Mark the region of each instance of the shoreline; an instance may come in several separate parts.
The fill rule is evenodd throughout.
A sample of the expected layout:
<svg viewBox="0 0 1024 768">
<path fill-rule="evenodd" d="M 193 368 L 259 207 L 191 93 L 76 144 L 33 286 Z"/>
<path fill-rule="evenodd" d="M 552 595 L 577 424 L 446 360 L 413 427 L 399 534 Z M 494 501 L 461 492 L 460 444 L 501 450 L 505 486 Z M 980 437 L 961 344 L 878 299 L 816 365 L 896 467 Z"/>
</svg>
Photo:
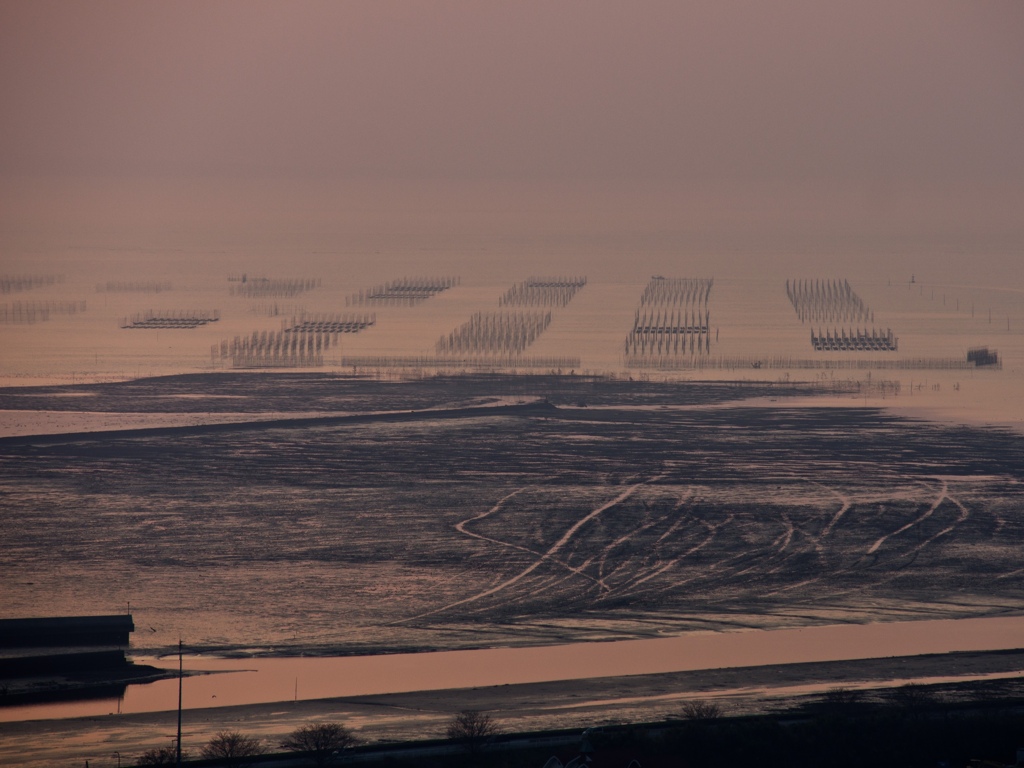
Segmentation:
<svg viewBox="0 0 1024 768">
<path fill-rule="evenodd" d="M 32 677 L 2 680 L 4 692 L 0 697 L 0 711 L 16 707 L 122 697 L 128 685 L 140 685 L 177 677 L 177 672 L 144 664 L 137 664 L 129 660 L 124 667 L 113 670 L 100 670 L 41 677 Z"/>
<path fill-rule="evenodd" d="M 714 699 L 727 717 L 778 713 L 815 699 L 830 688 L 859 688 L 868 696 L 882 699 L 907 681 L 944 678 L 927 686 L 944 702 L 1019 700 L 1024 696 L 1024 649 L 1008 651 L 968 652 L 834 662 L 815 662 L 499 686 L 281 702 L 216 708 L 187 708 L 184 713 L 183 741 L 194 751 L 214 733 L 228 728 L 274 742 L 297 726 L 310 721 L 334 720 L 349 724 L 363 744 L 402 744 L 443 736 L 445 724 L 452 715 L 466 709 L 485 711 L 497 720 L 505 733 L 566 729 L 639 722 L 651 723 L 677 718 L 686 701 Z M 0 761 L 7 765 L 35 768 L 82 759 L 100 760 L 116 750 L 126 757 L 165 744 L 175 717 L 173 710 L 149 713 L 0 723 Z"/>
<path fill-rule="evenodd" d="M 1024 615 L 971 619 L 797 627 L 766 632 L 699 632 L 661 638 L 524 647 L 497 647 L 404 654 L 327 655 L 233 654 L 225 648 L 215 655 L 203 655 L 190 648 L 184 666 L 191 698 L 218 699 L 217 708 L 285 702 L 302 691 L 304 700 L 414 695 L 417 691 L 438 694 L 457 689 L 576 683 L 580 681 L 683 675 L 706 675 L 722 670 L 779 667 L 864 665 L 886 659 L 965 658 L 973 654 L 992 659 L 1024 657 L 1024 645 L 1020 644 Z M 177 654 L 152 657 L 136 653 L 130 667 L 14 680 L 8 696 L 0 698 L 0 723 L 33 713 L 16 711 L 19 706 L 53 703 L 53 710 L 35 709 L 36 715 L 69 718 L 102 714 L 103 704 L 92 699 L 119 699 L 118 711 L 125 714 L 157 712 L 172 706 L 176 694 Z M 128 691 L 129 682 L 146 683 Z M 223 673 L 242 674 L 221 679 Z"/>
</svg>

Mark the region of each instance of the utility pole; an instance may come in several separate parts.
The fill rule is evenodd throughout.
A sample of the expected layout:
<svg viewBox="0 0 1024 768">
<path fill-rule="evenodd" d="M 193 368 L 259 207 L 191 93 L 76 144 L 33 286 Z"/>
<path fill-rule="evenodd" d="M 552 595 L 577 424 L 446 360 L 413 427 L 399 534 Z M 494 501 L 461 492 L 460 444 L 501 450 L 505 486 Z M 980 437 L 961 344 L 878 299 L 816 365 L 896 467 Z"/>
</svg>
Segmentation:
<svg viewBox="0 0 1024 768">
<path fill-rule="evenodd" d="M 181 744 L 182 732 L 182 683 L 183 673 L 182 650 L 182 641 L 179 637 L 179 676 L 178 699 L 177 728 L 176 753 L 176 764 L 177 768 L 181 768 L 182 756 Z"/>
</svg>

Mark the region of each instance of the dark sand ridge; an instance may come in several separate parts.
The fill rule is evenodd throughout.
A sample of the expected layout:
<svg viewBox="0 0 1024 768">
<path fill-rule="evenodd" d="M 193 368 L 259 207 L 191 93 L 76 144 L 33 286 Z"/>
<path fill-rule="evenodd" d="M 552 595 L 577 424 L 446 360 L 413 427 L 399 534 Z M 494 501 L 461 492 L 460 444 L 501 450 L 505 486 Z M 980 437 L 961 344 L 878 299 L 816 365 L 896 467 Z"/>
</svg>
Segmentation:
<svg viewBox="0 0 1024 768">
<path fill-rule="evenodd" d="M 42 445 L 123 439 L 169 438 L 177 436 L 197 436 L 229 432 L 260 431 L 268 429 L 288 430 L 321 427 L 372 424 L 387 424 L 496 416 L 542 416 L 556 411 L 555 407 L 545 403 L 529 403 L 459 408 L 440 408 L 421 411 L 409 411 L 365 414 L 250 420 L 204 424 L 79 432 L 68 432 L 0 437 L 0 447 Z"/>
<path fill-rule="evenodd" d="M 298 725 L 315 719 L 348 722 L 365 744 L 442 737 L 446 721 L 464 708 L 490 712 L 506 732 L 563 728 L 584 728 L 608 723 L 653 722 L 678 716 L 685 701 L 714 698 L 727 714 L 753 714 L 787 709 L 814 695 L 801 688 L 809 686 L 855 686 L 873 690 L 920 679 L 993 676 L 988 682 L 938 685 L 937 696 L 948 701 L 1024 697 L 1024 651 L 960 653 L 864 660 L 723 669 L 456 690 L 422 692 L 192 710 L 184 712 L 183 743 L 195 752 L 217 730 L 235 730 L 265 738 L 272 744 Z M 109 764 L 115 751 L 127 757 L 171 743 L 177 715 L 173 712 L 0 724 L 0 761 L 5 765 L 39 768 L 56 765 L 81 765 L 86 758 L 97 768 Z"/>
</svg>

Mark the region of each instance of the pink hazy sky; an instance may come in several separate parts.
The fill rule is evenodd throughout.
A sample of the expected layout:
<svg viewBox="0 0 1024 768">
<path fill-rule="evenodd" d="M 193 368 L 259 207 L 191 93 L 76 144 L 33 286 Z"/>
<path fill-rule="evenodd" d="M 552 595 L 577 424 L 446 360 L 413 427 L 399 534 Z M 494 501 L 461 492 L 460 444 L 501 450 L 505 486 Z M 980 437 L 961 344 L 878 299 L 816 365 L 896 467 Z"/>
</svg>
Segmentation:
<svg viewBox="0 0 1024 768">
<path fill-rule="evenodd" d="M 1024 4 L 1018 0 L 914 0 L 687 2 L 676 0 L 467 1 L 314 0 L 266 1 L 2 0 L 0 10 L 0 174 L 225 175 L 506 179 L 560 178 L 873 180 L 898 178 L 933 183 L 989 182 L 1013 186 L 1024 179 Z"/>
</svg>

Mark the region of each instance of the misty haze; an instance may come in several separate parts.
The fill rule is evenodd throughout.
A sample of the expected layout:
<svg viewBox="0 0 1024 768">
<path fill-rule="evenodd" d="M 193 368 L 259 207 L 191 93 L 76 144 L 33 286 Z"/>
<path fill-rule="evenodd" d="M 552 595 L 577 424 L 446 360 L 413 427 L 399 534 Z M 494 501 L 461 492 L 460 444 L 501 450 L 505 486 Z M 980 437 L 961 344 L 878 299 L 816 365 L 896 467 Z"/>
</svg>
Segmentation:
<svg viewBox="0 0 1024 768">
<path fill-rule="evenodd" d="M 625 4 L 621 3 L 187 2 L 1 2 L 0 7 L 0 671 L 0 763 L 23 766 L 102 766 L 228 760 L 224 735 L 260 754 L 255 765 L 318 764 L 296 735 L 312 725 L 339 725 L 338 758 L 406 765 L 622 765 L 821 765 L 823 745 L 848 742 L 850 765 L 1014 764 L 1020 742 L 1024 632 L 1024 48 L 1024 6 L 1015 2 Z"/>
</svg>

